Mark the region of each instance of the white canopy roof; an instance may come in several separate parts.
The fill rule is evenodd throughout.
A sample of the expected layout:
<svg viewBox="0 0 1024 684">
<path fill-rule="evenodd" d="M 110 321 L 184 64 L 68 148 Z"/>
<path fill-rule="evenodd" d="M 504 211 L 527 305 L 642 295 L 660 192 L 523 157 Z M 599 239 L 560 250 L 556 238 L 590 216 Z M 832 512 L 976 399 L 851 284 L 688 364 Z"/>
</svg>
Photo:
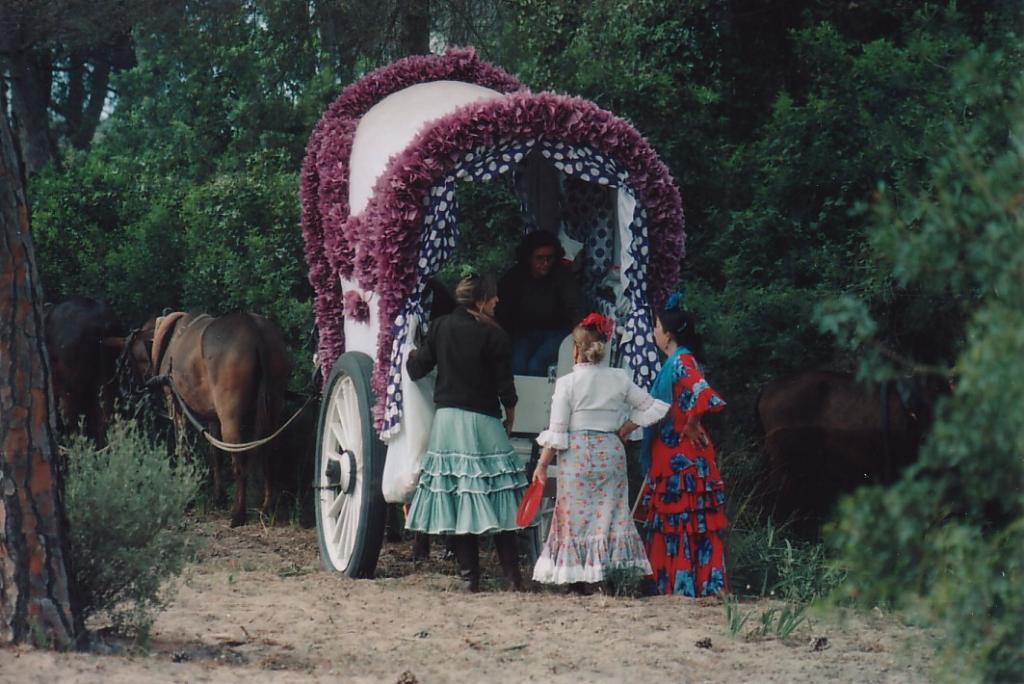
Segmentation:
<svg viewBox="0 0 1024 684">
<path fill-rule="evenodd" d="M 360 120 L 354 137 L 349 168 L 349 197 L 350 215 L 355 216 L 362 213 L 369 201 L 376 180 L 385 170 L 391 157 L 403 151 L 425 126 L 469 103 L 505 96 L 499 92 L 470 83 L 444 80 L 417 84 L 389 95 L 367 111 Z"/>
</svg>

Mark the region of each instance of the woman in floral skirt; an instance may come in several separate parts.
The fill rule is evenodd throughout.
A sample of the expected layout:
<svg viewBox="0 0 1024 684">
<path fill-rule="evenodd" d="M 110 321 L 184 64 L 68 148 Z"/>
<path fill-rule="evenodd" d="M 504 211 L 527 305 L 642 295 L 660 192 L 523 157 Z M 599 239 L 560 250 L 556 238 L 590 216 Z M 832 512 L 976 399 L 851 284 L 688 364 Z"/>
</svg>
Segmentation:
<svg viewBox="0 0 1024 684">
<path fill-rule="evenodd" d="M 586 591 L 586 585 L 604 581 L 610 569 L 633 569 L 646 576 L 651 570 L 630 514 L 623 438 L 639 426 L 651 424 L 666 413 L 668 405 L 655 399 L 631 381 L 628 371 L 600 366 L 612 328 L 610 320 L 598 314 L 591 314 L 573 331 L 575 364 L 573 372 L 557 380 L 552 401 L 550 426 L 536 439 L 543 449 L 534 473 L 534 480 L 547 481 L 547 467 L 558 451 L 559 455 L 558 493 L 549 535 L 534 569 L 533 579 L 542 583 L 574 585 L 575 590 Z"/>
<path fill-rule="evenodd" d="M 671 408 L 661 421 L 645 430 L 644 455 L 649 462 L 644 488 L 644 544 L 651 564 L 654 589 L 661 594 L 679 594 L 692 597 L 714 596 L 728 592 L 722 534 L 726 528 L 724 484 L 717 468 L 714 448 L 701 425 L 701 418 L 705 413 L 721 411 L 726 404 L 708 384 L 693 352 L 702 350 L 691 317 L 683 311 L 678 293 L 673 293 L 657 316 L 654 339 L 667 358 L 652 387 L 654 397 L 670 402 Z"/>
</svg>

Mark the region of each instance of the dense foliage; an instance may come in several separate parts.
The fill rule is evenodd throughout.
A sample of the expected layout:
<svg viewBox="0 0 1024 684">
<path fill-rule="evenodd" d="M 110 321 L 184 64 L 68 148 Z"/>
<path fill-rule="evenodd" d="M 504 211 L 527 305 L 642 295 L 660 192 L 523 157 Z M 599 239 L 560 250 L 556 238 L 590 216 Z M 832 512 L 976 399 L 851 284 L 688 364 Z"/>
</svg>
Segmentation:
<svg viewBox="0 0 1024 684">
<path fill-rule="evenodd" d="M 774 587 L 801 600 L 821 593 L 849 573 L 846 597 L 902 605 L 914 602 L 943 623 L 968 677 L 1001 680 L 1022 677 L 1021 573 L 1022 332 L 1021 128 L 1022 9 L 1016 0 L 900 1 L 753 0 L 744 2 L 625 0 L 434 3 L 432 46 L 465 39 L 531 87 L 582 95 L 636 124 L 662 156 L 681 188 L 689 240 L 680 290 L 702 321 L 709 377 L 731 404 L 726 420 L 713 425 L 732 495 L 736 573 L 757 591 Z M 89 151 L 66 150 L 63 170 L 52 169 L 30 181 L 41 274 L 51 301 L 74 293 L 109 299 L 130 325 L 164 308 L 255 309 L 281 323 L 300 358 L 312 320 L 298 225 L 297 174 L 306 140 L 318 116 L 344 84 L 399 53 L 370 3 L 188 2 L 177 21 L 138 25 L 133 33 L 138 65 L 112 76 L 117 96 Z M 927 373 L 956 381 L 919 463 L 893 489 L 862 492 L 844 504 L 831 547 L 846 568 L 821 563 L 819 548 L 787 545 L 759 520 L 760 461 L 752 410 L 759 386 L 789 370 L 820 366 L 851 370 L 873 377 Z M 495 269 L 509 253 L 516 205 L 497 187 L 467 189 L 462 196 L 464 237 L 457 260 Z M 794 572 L 794 557 L 824 568 L 815 578 Z"/>
<path fill-rule="evenodd" d="M 969 115 L 952 117 L 943 128 L 947 141 L 914 191 L 901 197 L 886 194 L 874 213 L 872 240 L 899 282 L 911 282 L 954 298 L 966 317 L 965 339 L 954 368 L 955 387 L 918 461 L 897 484 L 888 490 L 862 490 L 844 503 L 832 541 L 849 561 L 851 576 L 844 592 L 859 598 L 903 607 L 918 606 L 938 618 L 951 634 L 947 665 L 951 679 L 967 674 L 993 681 L 1018 681 L 1024 674 L 1024 476 L 1024 234 L 1024 91 L 1020 55 L 995 55 L 978 50 L 956 69 L 953 97 Z M 844 312 L 850 320 L 859 314 L 854 306 Z M 991 79 L 1001 73 L 1013 74 L 1008 78 Z M 841 309 L 831 315 L 842 319 Z"/>
<path fill-rule="evenodd" d="M 161 22 L 154 32 L 136 31 L 141 64 L 118 80 L 117 106 L 88 154 L 69 154 L 63 172 L 52 169 L 30 182 L 34 203 L 34 224 L 47 297 L 53 302 L 75 293 L 107 298 L 131 327 L 166 308 L 204 310 L 214 315 L 244 308 L 269 316 L 287 333 L 296 356 L 307 350 L 306 337 L 312 324 L 298 218 L 297 171 L 308 134 L 336 86 L 312 64 L 312 48 L 299 37 L 305 17 L 288 13 L 286 3 L 269 8 L 268 21 L 221 3 L 199 3 L 176 24 Z"/>
</svg>

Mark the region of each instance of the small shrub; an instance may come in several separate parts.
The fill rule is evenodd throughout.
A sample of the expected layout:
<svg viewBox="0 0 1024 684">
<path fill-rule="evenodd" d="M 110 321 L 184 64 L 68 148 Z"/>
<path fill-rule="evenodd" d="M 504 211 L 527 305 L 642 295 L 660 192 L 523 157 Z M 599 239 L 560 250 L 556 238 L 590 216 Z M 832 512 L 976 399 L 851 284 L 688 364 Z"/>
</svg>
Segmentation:
<svg viewBox="0 0 1024 684">
<path fill-rule="evenodd" d="M 786 604 L 781 609 L 772 607 L 764 611 L 760 614 L 760 625 L 748 634 L 748 638 L 757 639 L 772 637 L 779 639 L 787 639 L 793 632 L 798 627 L 808 619 L 805 614 L 806 605 Z"/>
<path fill-rule="evenodd" d="M 731 586 L 742 593 L 763 596 L 774 596 L 783 600 L 799 604 L 809 603 L 829 595 L 847 578 L 845 569 L 827 556 L 825 546 L 818 543 L 794 542 L 784 537 L 782 529 L 769 522 L 762 526 L 756 525 L 743 529 L 734 528 L 730 531 L 728 552 Z"/>
<path fill-rule="evenodd" d="M 773 630 L 773 623 L 778 612 L 778 608 L 771 608 L 762 611 L 759 617 L 760 621 L 760 625 L 751 632 L 748 636 L 751 638 L 764 638 L 770 635 Z"/>
<path fill-rule="evenodd" d="M 726 618 L 727 627 L 729 635 L 734 638 L 738 637 L 741 633 L 746 623 L 754 612 L 752 610 L 745 613 L 740 609 L 738 600 L 732 595 L 727 595 L 723 602 Z"/>
<path fill-rule="evenodd" d="M 802 624 L 808 620 L 806 613 L 807 605 L 786 604 L 780 611 L 774 626 L 774 635 L 780 639 L 786 639 Z"/>
<path fill-rule="evenodd" d="M 736 638 L 743 634 L 744 638 L 750 640 L 773 638 L 783 640 L 788 639 L 799 626 L 808 621 L 806 614 L 807 606 L 798 604 L 788 603 L 781 608 L 772 607 L 762 611 L 759 616 L 759 625 L 751 629 L 744 635 L 743 630 L 750 618 L 755 614 L 755 610 L 742 611 L 738 600 L 732 596 L 727 596 L 723 603 L 725 611 L 727 630 L 731 638 Z"/>
<path fill-rule="evenodd" d="M 66 482 L 66 508 L 69 521 L 74 580 L 79 593 L 82 618 L 100 614 L 108 616 L 116 630 L 145 638 L 156 613 L 165 606 L 170 594 L 160 591 L 166 579 L 178 574 L 193 556 L 198 541 L 185 518 L 186 506 L 194 499 L 202 479 L 198 469 L 180 459 L 173 465 L 164 449 L 154 444 L 136 424 L 116 418 L 108 431 L 108 447 L 99 451 L 86 438 L 74 438 L 69 449 Z"/>
<path fill-rule="evenodd" d="M 617 597 L 629 597 L 634 598 L 643 596 L 643 589 L 645 578 L 643 573 L 637 568 L 630 566 L 614 566 L 607 569 L 605 576 L 605 582 L 610 594 Z"/>
<path fill-rule="evenodd" d="M 776 566 L 778 577 L 774 590 L 777 596 L 785 601 L 805 604 L 816 601 L 830 595 L 845 581 L 847 573 L 841 565 L 826 557 L 824 544 L 810 544 L 794 545 L 788 540 L 784 540 L 784 547 L 779 549 Z"/>
</svg>

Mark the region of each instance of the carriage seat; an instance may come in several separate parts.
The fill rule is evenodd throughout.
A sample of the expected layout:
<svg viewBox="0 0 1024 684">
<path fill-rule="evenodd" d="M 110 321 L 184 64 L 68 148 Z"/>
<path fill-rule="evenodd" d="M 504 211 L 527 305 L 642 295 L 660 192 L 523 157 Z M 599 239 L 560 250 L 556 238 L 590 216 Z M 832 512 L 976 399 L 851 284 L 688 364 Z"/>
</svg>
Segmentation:
<svg viewBox="0 0 1024 684">
<path fill-rule="evenodd" d="M 548 427 L 552 395 L 554 390 L 555 379 L 571 372 L 573 368 L 573 340 L 571 335 L 567 335 L 560 344 L 555 378 L 518 375 L 514 378 L 519 401 L 517 405 L 513 432 L 537 435 Z M 608 366 L 610 354 L 606 354 L 600 365 Z"/>
</svg>

